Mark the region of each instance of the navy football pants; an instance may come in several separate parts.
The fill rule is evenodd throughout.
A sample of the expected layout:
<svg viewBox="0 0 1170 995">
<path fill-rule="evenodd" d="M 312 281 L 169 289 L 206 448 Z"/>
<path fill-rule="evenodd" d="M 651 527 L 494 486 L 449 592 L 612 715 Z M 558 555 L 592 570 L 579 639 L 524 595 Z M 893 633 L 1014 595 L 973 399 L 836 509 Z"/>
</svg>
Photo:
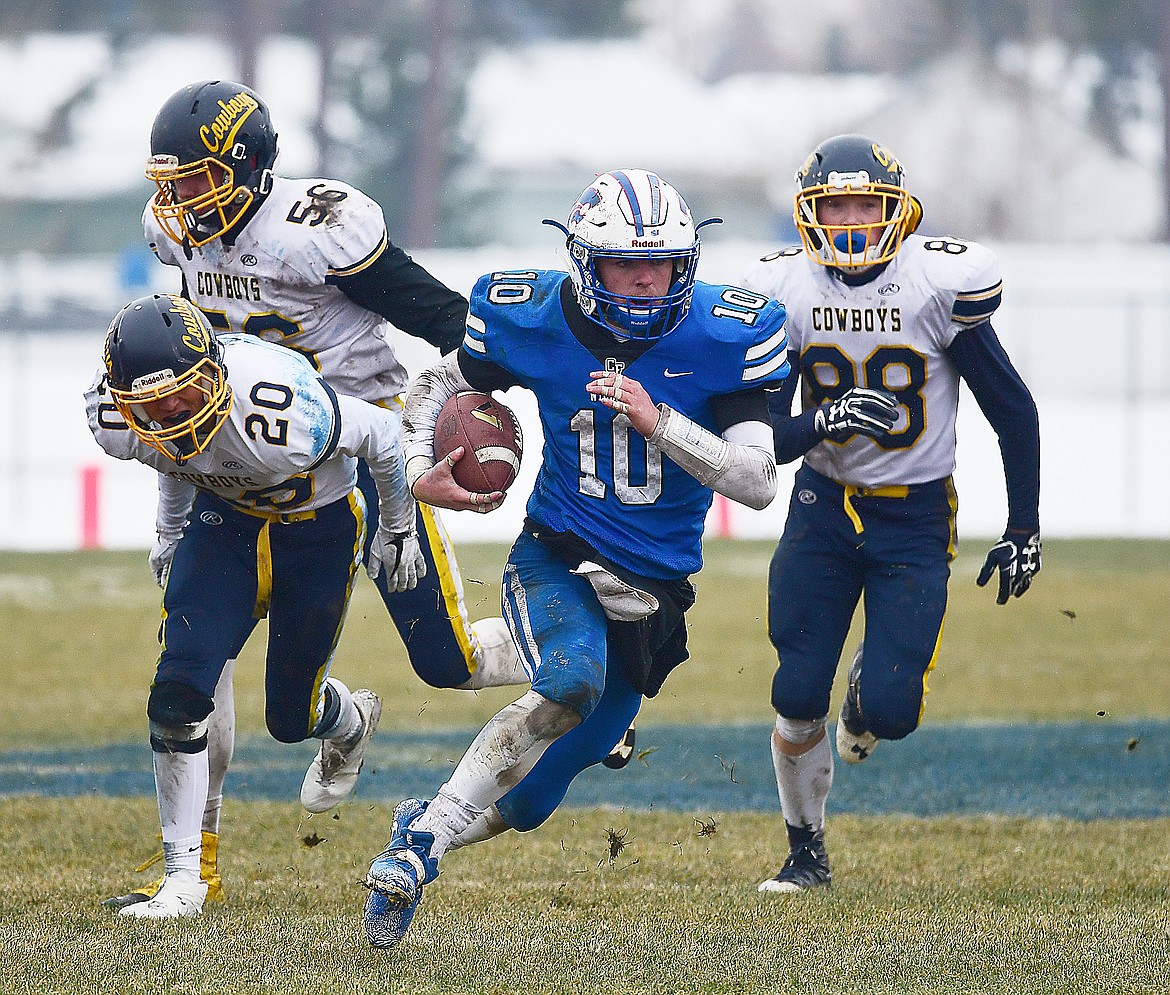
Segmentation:
<svg viewBox="0 0 1170 995">
<path fill-rule="evenodd" d="M 321 691 L 344 620 L 361 549 L 366 514 L 357 492 L 316 511 L 312 518 L 293 522 L 272 522 L 240 512 L 213 495 L 200 491 L 196 496 L 188 524 L 176 548 L 163 597 L 162 649 L 155 680 L 185 684 L 211 699 L 226 660 L 237 655 L 267 607 L 269 630 L 265 677 L 265 717 L 268 730 L 277 741 L 295 743 L 310 737 L 316 724 Z"/>
<path fill-rule="evenodd" d="M 950 561 L 954 556 L 956 496 L 950 478 L 890 491 L 903 496 L 881 496 L 853 492 L 805 466 L 796 475 L 785 529 L 773 556 L 769 576 L 769 635 L 780 659 L 772 690 L 772 705 L 782 717 L 814 721 L 829 713 L 832 684 L 858 600 L 864 596 L 865 629 L 860 704 L 868 729 L 880 739 L 900 739 L 915 729 L 921 717 L 928 673 L 934 664 L 945 615 Z"/>
<path fill-rule="evenodd" d="M 440 519 L 430 507 L 418 504 L 416 515 L 416 525 L 421 548 L 427 567 L 426 575 L 411 592 L 393 592 L 387 588 L 385 569 L 374 582 L 401 637 L 414 670 L 422 680 L 434 687 L 456 687 L 469 680 L 474 664 L 474 638 L 464 600 L 462 582 L 450 543 Z M 362 560 L 367 556 L 377 526 L 378 497 L 375 484 L 365 461 L 358 460 L 358 484 L 369 508 L 370 524 Z"/>
</svg>

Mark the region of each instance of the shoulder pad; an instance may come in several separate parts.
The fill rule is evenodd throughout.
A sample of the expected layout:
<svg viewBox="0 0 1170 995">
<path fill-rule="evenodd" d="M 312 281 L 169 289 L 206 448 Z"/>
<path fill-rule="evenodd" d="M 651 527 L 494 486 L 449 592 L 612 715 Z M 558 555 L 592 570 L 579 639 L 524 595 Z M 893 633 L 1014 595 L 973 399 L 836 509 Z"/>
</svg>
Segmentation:
<svg viewBox="0 0 1170 995">
<path fill-rule="evenodd" d="M 931 237 L 911 236 L 907 240 L 903 250 L 914 256 L 926 274 L 930 284 L 943 298 L 951 297 L 952 320 L 963 325 L 977 325 L 989 319 L 999 306 L 1002 298 L 1002 279 L 997 258 L 991 250 L 979 243 L 946 236 Z"/>
<path fill-rule="evenodd" d="M 774 297 L 780 297 L 785 275 L 792 272 L 789 267 L 794 260 L 805 256 L 803 246 L 796 245 L 784 247 L 761 257 L 748 266 L 739 282 L 744 287 Z"/>
</svg>

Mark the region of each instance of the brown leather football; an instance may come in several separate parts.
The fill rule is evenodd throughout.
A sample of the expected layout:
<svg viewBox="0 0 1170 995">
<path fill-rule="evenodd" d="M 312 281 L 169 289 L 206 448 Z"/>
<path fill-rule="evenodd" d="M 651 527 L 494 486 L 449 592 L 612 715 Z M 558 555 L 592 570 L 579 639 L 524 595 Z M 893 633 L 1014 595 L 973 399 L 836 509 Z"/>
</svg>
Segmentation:
<svg viewBox="0 0 1170 995">
<path fill-rule="evenodd" d="M 455 481 L 467 490 L 475 492 L 505 491 L 515 480 L 520 466 L 523 448 L 521 429 L 511 409 L 484 393 L 464 390 L 450 398 L 441 410 L 436 423 L 434 441 L 434 455 L 436 463 L 461 446 L 465 448 L 465 455 L 451 468 Z"/>
</svg>

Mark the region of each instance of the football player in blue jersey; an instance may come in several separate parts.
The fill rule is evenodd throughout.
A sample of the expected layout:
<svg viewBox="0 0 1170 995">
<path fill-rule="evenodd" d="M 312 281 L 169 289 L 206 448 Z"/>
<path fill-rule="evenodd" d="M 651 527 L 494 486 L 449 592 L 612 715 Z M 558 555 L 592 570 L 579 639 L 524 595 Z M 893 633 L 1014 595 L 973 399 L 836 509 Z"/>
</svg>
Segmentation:
<svg viewBox="0 0 1170 995">
<path fill-rule="evenodd" d="M 999 605 L 1025 593 L 1042 565 L 1039 526 L 1039 427 L 1036 405 L 990 325 L 1001 298 L 1001 278 L 995 255 L 975 242 L 916 235 L 923 208 L 905 187 L 902 167 L 889 150 L 861 135 L 841 135 L 820 144 L 797 175 L 795 217 L 802 244 L 765 256 L 744 278 L 745 286 L 785 302 L 795 375 L 769 399 L 778 463 L 804 458 L 795 480 L 786 525 L 772 561 L 769 579 L 769 635 L 780 659 L 771 694 L 778 718 L 770 741 L 790 854 L 779 872 L 759 885 L 760 892 L 797 892 L 831 883 L 824 837 L 825 807 L 833 776 L 833 758 L 826 731 L 831 688 L 856 606 L 864 595 L 865 635 L 848 671 L 847 692 L 836 726 L 837 752 L 850 764 L 865 760 L 881 739 L 902 739 L 917 727 L 940 644 L 951 562 L 956 550 L 955 429 L 960 378 L 964 379 L 999 438 L 1007 486 L 1007 527 L 976 578 L 980 587 L 997 575 Z M 801 384 L 801 412 L 791 413 L 797 382 Z"/>
<path fill-rule="evenodd" d="M 511 550 L 503 578 L 504 615 L 532 680 L 532 689 L 491 719 L 432 800 L 406 799 L 395 810 L 390 841 L 369 868 L 364 923 L 371 944 L 384 948 L 400 941 L 445 852 L 511 830 L 530 831 L 549 817 L 580 770 L 602 761 L 647 696 L 657 695 L 669 671 L 687 658 L 685 614 L 695 599 L 689 577 L 700 569 L 703 525 L 714 491 L 758 509 L 774 498 L 776 482 L 765 394 L 788 374 L 783 306 L 761 294 L 697 282 L 698 228 L 679 192 L 652 172 L 627 168 L 601 174 L 581 195 L 564 227 L 569 272 L 529 270 L 486 274 L 474 286 L 462 350 L 421 375 L 408 394 L 404 420 L 408 473 L 416 499 L 447 508 L 486 511 L 500 504 L 503 493 L 468 493 L 451 476 L 461 450 L 434 464 L 434 426 L 443 403 L 460 390 L 499 391 L 519 384 L 536 394 L 545 447 L 523 530 Z"/>
<path fill-rule="evenodd" d="M 164 102 L 153 123 L 146 175 L 158 188 L 143 211 L 144 235 L 159 260 L 181 272 L 183 295 L 200 308 L 219 332 L 245 333 L 285 346 L 308 358 L 335 390 L 398 411 L 409 377 L 397 353 L 398 328 L 450 353 L 462 340 L 467 303 L 390 241 L 381 207 L 352 185 L 326 178 L 293 179 L 273 173 L 278 150 L 276 130 L 264 100 L 249 88 L 229 80 L 205 80 L 182 87 Z M 443 522 L 429 507 L 418 506 L 417 521 L 404 531 L 401 542 L 422 547 L 427 570 L 409 593 L 390 589 L 383 574 L 375 582 L 417 674 L 431 686 L 470 689 L 527 682 L 502 618 L 469 619 L 460 574 Z M 209 722 L 210 784 L 204 826 L 205 873 L 211 901 L 223 897 L 217 863 L 222 788 L 234 747 L 233 658 L 225 667 Z M 301 801 L 312 812 L 325 812 L 345 798 L 344 759 L 326 744 L 305 776 Z M 189 513 L 185 505 L 160 501 L 151 567 L 161 584 Z M 108 901 L 114 907 L 148 900 L 160 882 L 154 880 Z M 359 483 L 371 505 L 376 499 L 373 480 L 363 461 L 359 463 Z"/>
<path fill-rule="evenodd" d="M 158 472 L 160 501 L 174 500 L 190 510 L 190 519 L 174 549 L 162 598 L 161 650 L 147 705 L 163 843 L 165 877 L 151 896 L 119 906 L 121 916 L 160 919 L 200 915 L 209 887 L 203 869 L 201 824 L 209 787 L 208 729 L 215 690 L 227 660 L 267 613 L 269 630 L 265 677 L 265 719 L 272 737 L 291 744 L 315 737 L 341 758 L 329 788 L 345 794 L 352 792 L 382 705 L 372 690 L 351 691 L 329 673 L 368 531 L 375 534 L 366 554 L 367 572 L 395 591 L 411 591 L 425 568 L 420 548 L 401 539 L 415 521 L 416 510 L 405 480 L 398 413 L 334 391 L 301 355 L 245 334 L 216 335 L 201 310 L 179 296 L 154 295 L 131 302 L 116 315 L 107 333 L 103 368 L 86 395 L 88 420 L 95 439 L 112 457 L 142 462 Z M 375 506 L 368 506 L 357 484 L 357 458 L 365 460 L 376 486 Z"/>
</svg>

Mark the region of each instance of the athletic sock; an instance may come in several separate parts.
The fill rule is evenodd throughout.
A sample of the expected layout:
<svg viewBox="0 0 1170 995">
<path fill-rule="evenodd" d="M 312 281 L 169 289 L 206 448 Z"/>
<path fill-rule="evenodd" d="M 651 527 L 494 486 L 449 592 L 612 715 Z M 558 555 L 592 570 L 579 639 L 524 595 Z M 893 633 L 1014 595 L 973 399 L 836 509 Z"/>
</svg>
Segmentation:
<svg viewBox="0 0 1170 995">
<path fill-rule="evenodd" d="M 776 737 L 772 736 L 772 754 L 781 808 L 787 824 L 806 828 L 815 832 L 823 829 L 825 820 L 825 806 L 832 783 L 834 766 L 832 751 L 828 735 L 822 735 L 819 741 L 808 751 L 798 756 L 790 756 L 781 752 L 776 746 Z"/>
</svg>

